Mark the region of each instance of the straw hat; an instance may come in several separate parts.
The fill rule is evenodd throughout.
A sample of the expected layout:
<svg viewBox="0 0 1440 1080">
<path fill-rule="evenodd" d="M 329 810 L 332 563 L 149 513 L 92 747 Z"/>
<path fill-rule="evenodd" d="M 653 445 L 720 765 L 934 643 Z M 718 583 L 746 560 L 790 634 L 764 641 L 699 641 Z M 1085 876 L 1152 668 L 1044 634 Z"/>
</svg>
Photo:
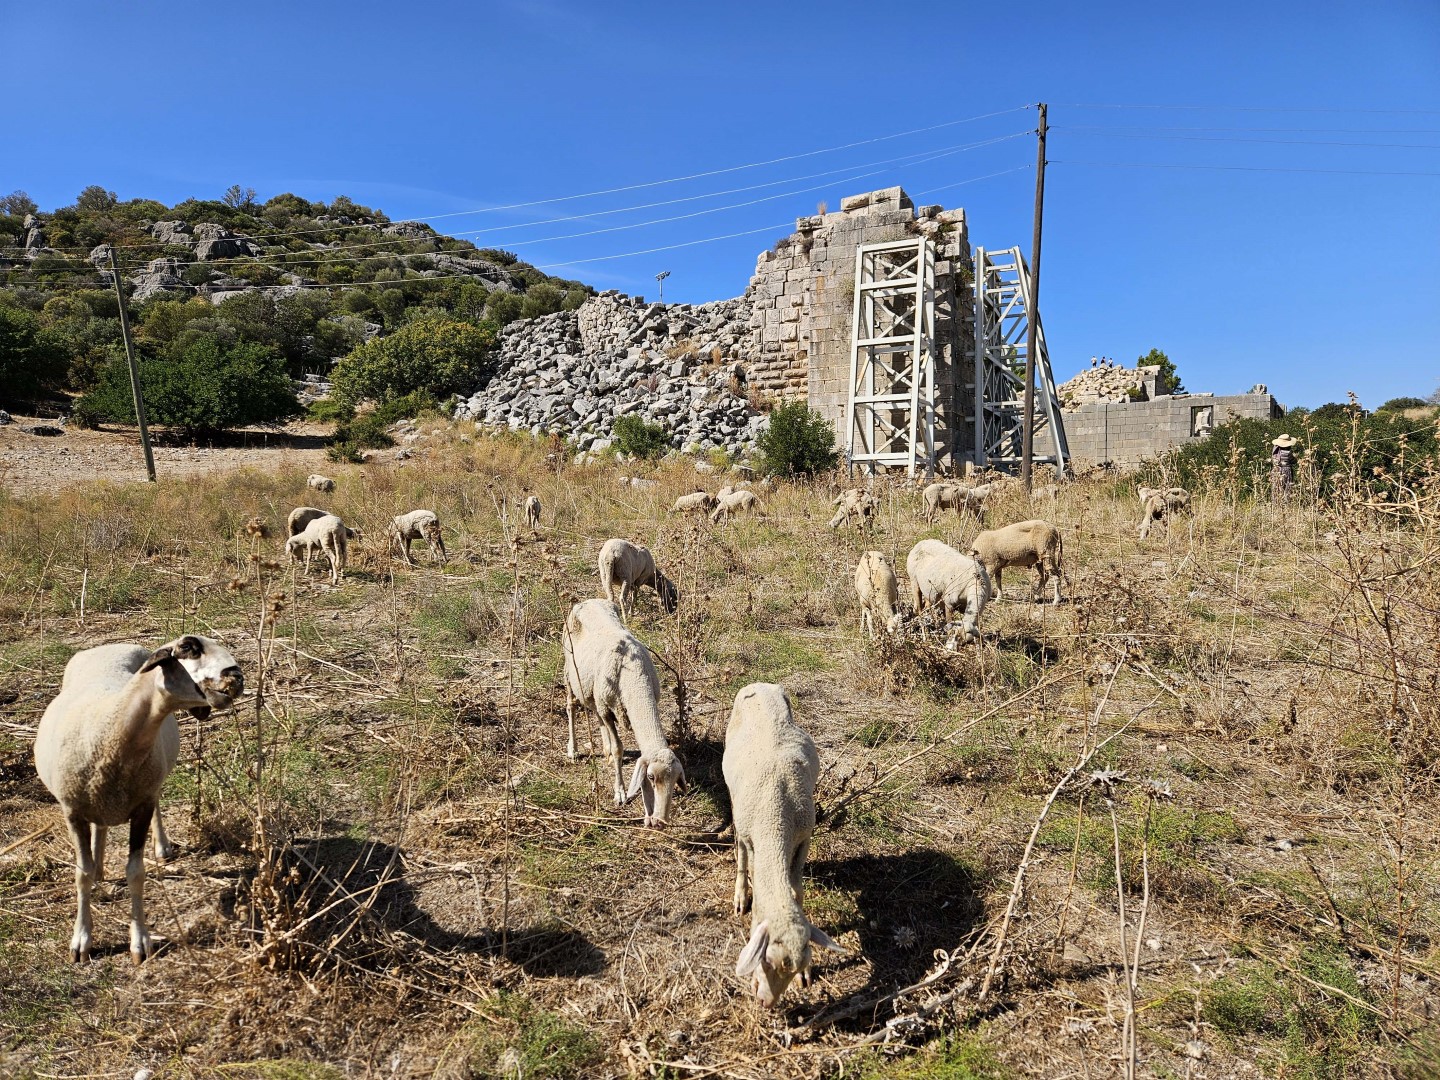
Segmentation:
<svg viewBox="0 0 1440 1080">
<path fill-rule="evenodd" d="M 1286 433 L 1273 440 L 1272 445 L 1282 448 L 1289 448 L 1294 446 L 1298 442 L 1290 434 Z"/>
</svg>

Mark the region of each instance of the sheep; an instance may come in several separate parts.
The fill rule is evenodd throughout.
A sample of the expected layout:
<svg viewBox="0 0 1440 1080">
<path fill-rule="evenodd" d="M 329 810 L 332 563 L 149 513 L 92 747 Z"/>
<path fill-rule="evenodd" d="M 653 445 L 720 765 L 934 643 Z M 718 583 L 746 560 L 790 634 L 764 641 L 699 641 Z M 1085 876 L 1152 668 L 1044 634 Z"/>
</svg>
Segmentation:
<svg viewBox="0 0 1440 1080">
<path fill-rule="evenodd" d="M 964 555 L 938 540 L 926 539 L 916 544 L 909 553 L 906 563 L 910 584 L 912 605 L 918 616 L 928 605 L 937 604 L 941 607 L 943 625 L 948 625 L 953 612 L 960 611 L 964 616 L 959 634 L 967 641 L 978 641 L 977 622 L 990 596 L 990 580 L 985 568 L 977 559 Z M 952 634 L 946 648 L 955 648 L 956 636 Z"/>
<path fill-rule="evenodd" d="M 538 496 L 531 494 L 523 502 L 523 512 L 525 523 L 533 532 L 538 530 L 540 524 L 542 508 Z"/>
<path fill-rule="evenodd" d="M 307 479 L 307 485 L 309 488 L 322 493 L 330 493 L 335 490 L 336 484 L 334 479 L 318 474 L 310 474 Z"/>
<path fill-rule="evenodd" d="M 1159 489 L 1142 486 L 1136 490 L 1142 505 L 1142 520 L 1139 531 L 1139 539 L 1143 540 L 1147 538 L 1152 524 L 1174 514 L 1190 510 L 1191 496 L 1187 489 L 1180 487 Z"/>
<path fill-rule="evenodd" d="M 314 507 L 304 506 L 293 509 L 290 513 L 287 520 L 288 536 L 294 536 L 300 533 L 313 521 L 328 514 L 330 512 Z"/>
<path fill-rule="evenodd" d="M 678 497 L 671 509 L 671 513 L 708 513 L 717 504 L 717 497 L 704 490 L 698 490 L 692 493 Z"/>
<path fill-rule="evenodd" d="M 855 523 L 864 531 L 872 525 L 879 509 L 879 504 L 874 495 L 861 488 L 851 488 L 843 492 L 830 504 L 838 509 L 827 525 L 834 530 L 843 524 Z"/>
<path fill-rule="evenodd" d="M 102 877 L 108 827 L 130 823 L 126 878 L 131 901 L 130 954 L 137 965 L 154 952 L 155 944 L 146 926 L 144 906 L 144 844 L 153 819 L 155 826 L 155 856 L 169 860 L 175 852 L 164 830 L 158 808 L 159 792 L 178 757 L 180 736 L 175 711 L 184 708 L 202 720 L 212 709 L 227 706 L 243 691 L 243 676 L 234 658 L 217 640 L 188 634 L 153 650 L 134 644 L 103 645 L 76 653 L 65 666 L 59 693 L 48 705 L 39 723 L 34 746 L 36 769 L 42 781 L 59 803 L 76 852 L 77 915 L 70 944 L 71 961 L 88 961 L 92 944 L 91 891 Z"/>
<path fill-rule="evenodd" d="M 678 605 L 679 595 L 675 584 L 659 571 L 648 548 L 620 538 L 606 540 L 597 559 L 602 592 L 606 599 L 615 600 L 615 589 L 619 589 L 619 605 L 626 622 L 633 605 L 634 594 L 642 587 L 648 585 L 655 591 L 665 612 L 673 613 Z"/>
<path fill-rule="evenodd" d="M 434 511 L 426 509 L 417 509 L 394 517 L 388 531 L 387 546 L 391 553 L 403 557 L 408 564 L 415 564 L 410 549 L 411 543 L 419 538 L 425 540 L 432 559 L 443 562 L 448 559 L 438 518 Z"/>
<path fill-rule="evenodd" d="M 358 530 L 348 529 L 337 515 L 327 514 L 310 521 L 302 531 L 290 537 L 285 543 L 292 562 L 298 561 L 303 550 L 305 561 L 305 572 L 309 574 L 311 554 L 318 549 L 329 559 L 331 583 L 336 585 L 343 578 L 348 557 L 348 541 L 359 536 Z"/>
<path fill-rule="evenodd" d="M 577 702 L 600 719 L 602 745 L 614 768 L 613 785 L 614 803 L 617 809 L 642 794 L 646 827 L 664 827 L 668 822 L 672 795 L 686 789 L 684 766 L 667 744 L 660 723 L 658 706 L 659 680 L 648 650 L 622 623 L 619 610 L 609 599 L 593 599 L 575 603 L 566 619 L 562 639 L 562 658 L 567 698 L 568 743 L 567 756 L 571 762 L 577 760 L 574 708 Z M 628 790 L 622 786 L 623 749 L 617 725 L 622 716 L 632 728 L 640 751 Z"/>
<path fill-rule="evenodd" d="M 860 601 L 862 628 L 872 640 L 876 637 L 876 616 L 880 618 L 887 632 L 894 633 L 900 629 L 903 619 L 899 604 L 898 585 L 894 569 L 889 560 L 882 552 L 871 550 L 862 555 L 856 568 L 854 579 L 856 592 Z"/>
<path fill-rule="evenodd" d="M 797 974 L 806 985 L 812 961 L 812 944 L 841 953 L 841 947 L 810 921 L 803 910 L 802 875 L 815 822 L 814 789 L 821 769 L 814 741 L 795 721 L 785 691 L 775 684 L 753 683 L 738 692 L 726 731 L 721 769 L 730 795 L 735 829 L 736 880 L 733 909 L 738 916 L 752 909 L 750 936 L 737 961 L 736 975 L 750 978 L 752 990 L 764 1008 L 772 1008 Z"/>
<path fill-rule="evenodd" d="M 711 522 L 719 522 L 722 518 L 728 521 L 734 514 L 749 511 L 761 517 L 765 516 L 762 502 L 753 492 L 746 489 L 738 489 L 719 499 L 710 516 Z"/>
<path fill-rule="evenodd" d="M 981 562 L 992 581 L 995 600 L 1001 599 L 1003 570 L 1010 567 L 1034 567 L 1039 575 L 1034 598 L 1039 599 L 1044 591 L 1047 578 L 1053 574 L 1053 601 L 1057 606 L 1061 601 L 1061 562 L 1064 546 L 1059 531 L 1050 523 L 1040 519 L 1031 519 L 1006 526 L 1000 529 L 980 532 L 971 543 L 970 555 Z"/>
<path fill-rule="evenodd" d="M 925 509 L 925 519 L 932 524 L 942 509 L 954 509 L 957 517 L 968 510 L 979 520 L 983 522 L 985 501 L 993 489 L 993 484 L 978 485 L 970 488 L 951 483 L 937 482 L 926 486 L 922 493 Z"/>
</svg>

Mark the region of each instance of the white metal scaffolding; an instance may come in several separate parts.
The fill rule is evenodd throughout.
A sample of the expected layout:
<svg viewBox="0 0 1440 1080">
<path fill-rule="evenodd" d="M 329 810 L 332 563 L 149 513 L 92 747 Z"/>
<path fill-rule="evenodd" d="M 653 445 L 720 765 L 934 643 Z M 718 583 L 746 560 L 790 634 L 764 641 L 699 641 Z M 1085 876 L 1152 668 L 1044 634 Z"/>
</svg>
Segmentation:
<svg viewBox="0 0 1440 1080">
<path fill-rule="evenodd" d="M 1053 463 L 1059 476 L 1063 476 L 1070 456 L 1041 320 L 1031 301 L 1031 278 L 1019 247 L 997 251 L 977 248 L 974 263 L 975 287 L 975 465 L 1006 469 L 1019 466 L 1022 460 L 1024 384 L 1028 319 L 1036 319 L 1037 355 L 1035 367 L 1035 464 Z M 1052 452 L 1042 454 L 1039 448 L 1048 444 Z"/>
<path fill-rule="evenodd" d="M 924 237 L 863 245 L 857 247 L 852 328 L 852 353 L 845 417 L 847 462 L 873 474 L 881 467 L 905 467 L 908 475 L 933 475 L 935 464 L 935 274 L 933 245 Z"/>
</svg>

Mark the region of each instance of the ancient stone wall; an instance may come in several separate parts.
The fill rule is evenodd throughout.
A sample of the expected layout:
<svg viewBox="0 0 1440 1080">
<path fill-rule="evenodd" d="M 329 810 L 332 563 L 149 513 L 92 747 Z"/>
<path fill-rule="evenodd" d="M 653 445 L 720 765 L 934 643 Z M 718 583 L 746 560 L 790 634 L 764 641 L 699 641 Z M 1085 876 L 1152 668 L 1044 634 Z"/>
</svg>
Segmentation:
<svg viewBox="0 0 1440 1080">
<path fill-rule="evenodd" d="M 1148 401 L 1099 401 L 1063 410 L 1063 420 L 1072 460 L 1078 465 L 1106 463 L 1131 467 L 1169 450 L 1206 437 L 1214 427 L 1236 416 L 1269 420 L 1285 413 L 1272 395 L 1262 392 L 1222 396 L 1191 394 L 1158 397 Z M 1037 452 L 1052 453 L 1048 432 L 1037 440 Z"/>
</svg>

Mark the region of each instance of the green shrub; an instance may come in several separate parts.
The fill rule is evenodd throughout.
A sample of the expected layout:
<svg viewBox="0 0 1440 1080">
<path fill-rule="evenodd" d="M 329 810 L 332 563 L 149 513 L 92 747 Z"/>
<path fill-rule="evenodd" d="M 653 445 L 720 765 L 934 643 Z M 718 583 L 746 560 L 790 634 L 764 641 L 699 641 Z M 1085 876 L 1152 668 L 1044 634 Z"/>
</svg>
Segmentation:
<svg viewBox="0 0 1440 1080">
<path fill-rule="evenodd" d="M 612 429 L 616 450 L 627 455 L 647 459 L 659 457 L 669 448 L 669 438 L 663 426 L 648 424 L 636 413 L 627 413 L 615 419 Z"/>
<path fill-rule="evenodd" d="M 263 346 L 252 343 L 225 346 L 217 336 L 202 333 L 175 350 L 174 358 L 142 358 L 138 365 L 148 421 L 198 432 L 210 432 L 253 424 L 277 422 L 298 415 L 300 409 L 282 358 Z M 78 408 L 88 418 L 119 423 L 135 423 L 135 413 L 127 364 L 115 361 L 102 371 L 96 387 L 82 398 Z"/>
<path fill-rule="evenodd" d="M 838 459 L 833 425 L 801 400 L 779 404 L 771 413 L 769 425 L 756 441 L 761 458 L 761 467 L 769 474 L 782 476 L 809 475 L 835 468 Z"/>
<path fill-rule="evenodd" d="M 27 400 L 42 392 L 63 384 L 69 367 L 69 356 L 59 340 L 49 331 L 42 329 L 36 315 L 23 309 L 0 306 L 0 400 L 11 402 Z"/>
<path fill-rule="evenodd" d="M 428 316 L 404 325 L 388 336 L 362 343 L 338 363 L 333 371 L 334 396 L 352 405 L 368 398 L 383 402 L 420 391 L 438 398 L 455 392 L 472 390 L 482 379 L 496 335 L 496 326 L 492 323 L 477 325 L 444 317 Z M 392 290 L 381 295 L 382 311 Z M 397 301 L 403 311 L 404 296 Z"/>
<path fill-rule="evenodd" d="M 332 396 L 312 402 L 307 408 L 306 413 L 307 419 L 322 423 L 332 422 L 343 423 L 353 418 L 355 414 L 354 407 L 346 402 L 341 402 Z"/>
<path fill-rule="evenodd" d="M 1401 396 L 1387 401 L 1380 406 L 1378 410 L 1397 411 L 1429 407 L 1429 403 L 1425 399 L 1415 396 Z"/>
</svg>

